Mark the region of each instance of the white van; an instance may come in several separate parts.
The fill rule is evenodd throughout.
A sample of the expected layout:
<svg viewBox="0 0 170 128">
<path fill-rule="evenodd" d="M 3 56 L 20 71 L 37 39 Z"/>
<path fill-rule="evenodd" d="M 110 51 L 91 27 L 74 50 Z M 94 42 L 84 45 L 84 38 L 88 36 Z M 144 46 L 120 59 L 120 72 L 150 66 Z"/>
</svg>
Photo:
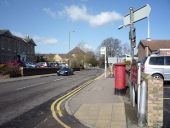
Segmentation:
<svg viewBox="0 0 170 128">
<path fill-rule="evenodd" d="M 152 75 L 155 78 L 160 78 L 164 80 L 165 81 L 170 81 L 170 56 L 163 55 L 159 55 L 156 54 L 152 55 L 151 55 L 145 58 L 141 63 L 142 67 L 142 70 L 144 73 Z"/>
</svg>

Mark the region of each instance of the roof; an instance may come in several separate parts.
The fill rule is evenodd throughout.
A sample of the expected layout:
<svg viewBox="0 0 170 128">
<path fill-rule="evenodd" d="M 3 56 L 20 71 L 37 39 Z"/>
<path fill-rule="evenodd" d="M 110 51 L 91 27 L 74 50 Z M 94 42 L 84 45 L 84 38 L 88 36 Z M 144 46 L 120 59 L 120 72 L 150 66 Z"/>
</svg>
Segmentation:
<svg viewBox="0 0 170 128">
<path fill-rule="evenodd" d="M 62 58 L 68 58 L 68 54 L 57 54 Z"/>
<path fill-rule="evenodd" d="M 17 40 L 24 41 L 25 43 L 29 43 L 34 45 L 35 47 L 36 45 L 32 38 L 26 37 L 27 38 L 22 38 L 14 35 L 8 30 L 0 30 L 0 35 L 4 35 L 10 38 L 13 38 Z"/>
<path fill-rule="evenodd" d="M 140 44 L 141 45 L 144 47 L 149 47 L 151 51 L 156 51 L 160 49 L 168 49 L 169 48 L 170 50 L 170 40 L 153 40 L 149 41 L 145 40 L 141 40 L 138 46 L 138 48 Z"/>
<path fill-rule="evenodd" d="M 0 35 L 7 34 L 8 35 L 12 35 L 9 30 L 0 30 Z"/>
<path fill-rule="evenodd" d="M 35 41 L 34 43 L 33 39 L 28 36 L 27 36 L 24 38 L 23 39 L 26 43 L 30 43 L 34 45 L 35 46 L 36 46 Z"/>
</svg>

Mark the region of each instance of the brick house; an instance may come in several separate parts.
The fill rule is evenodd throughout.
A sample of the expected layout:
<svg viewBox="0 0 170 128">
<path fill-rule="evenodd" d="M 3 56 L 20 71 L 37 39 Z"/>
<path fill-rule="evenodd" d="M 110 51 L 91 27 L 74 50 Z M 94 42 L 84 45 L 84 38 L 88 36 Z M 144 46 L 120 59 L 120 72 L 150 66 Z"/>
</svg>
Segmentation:
<svg viewBox="0 0 170 128">
<path fill-rule="evenodd" d="M 138 60 L 140 60 L 146 56 L 150 55 L 151 53 L 159 51 L 161 49 L 170 49 L 170 40 L 140 40 L 138 47 L 138 54 L 137 52 L 138 56 Z"/>
<path fill-rule="evenodd" d="M 16 60 L 18 58 L 22 60 L 23 61 L 29 60 L 33 60 L 35 56 L 35 47 L 36 45 L 34 41 L 30 38 L 28 36 L 25 38 L 18 37 L 14 35 L 8 30 L 0 30 L 0 63 L 5 63 L 11 60 Z"/>
</svg>

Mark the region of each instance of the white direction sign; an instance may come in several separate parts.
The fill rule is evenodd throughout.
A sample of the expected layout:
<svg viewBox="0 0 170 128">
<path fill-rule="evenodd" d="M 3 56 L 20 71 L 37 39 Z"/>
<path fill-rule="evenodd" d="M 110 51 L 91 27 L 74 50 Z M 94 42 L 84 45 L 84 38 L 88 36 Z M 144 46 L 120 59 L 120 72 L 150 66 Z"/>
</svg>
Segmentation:
<svg viewBox="0 0 170 128">
<path fill-rule="evenodd" d="M 146 6 L 140 8 L 135 11 L 134 12 L 134 22 L 133 20 L 134 23 L 145 18 L 149 17 L 149 16 L 151 9 L 150 5 L 148 4 L 144 5 Z M 127 26 L 130 25 L 130 15 L 129 14 L 127 15 L 123 18 L 123 26 Z"/>
<path fill-rule="evenodd" d="M 106 55 L 106 47 L 101 47 L 100 52 L 100 54 L 104 55 L 105 53 Z"/>
</svg>

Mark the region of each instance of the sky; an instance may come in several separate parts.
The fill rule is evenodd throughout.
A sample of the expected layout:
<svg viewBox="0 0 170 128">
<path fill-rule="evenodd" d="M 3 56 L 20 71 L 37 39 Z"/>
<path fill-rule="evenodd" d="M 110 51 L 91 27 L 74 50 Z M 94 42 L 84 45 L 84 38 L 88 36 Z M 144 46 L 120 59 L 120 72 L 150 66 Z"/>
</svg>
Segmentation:
<svg viewBox="0 0 170 128">
<path fill-rule="evenodd" d="M 150 17 L 150 38 L 153 40 L 170 40 L 170 0 L 0 0 L 0 29 L 5 29 L 10 30 L 11 33 L 18 36 L 23 37 L 27 36 L 27 35 L 33 39 L 37 45 L 35 49 L 36 53 L 67 53 L 69 50 L 69 32 L 70 34 L 70 49 L 72 49 L 78 45 L 81 42 L 85 43 L 85 46 L 95 51 L 102 41 L 110 37 L 119 39 L 123 43 L 130 45 L 129 36 L 129 32 L 130 28 L 128 27 L 119 30 L 118 27 L 123 24 L 123 19 L 125 15 L 129 14 L 129 8 L 132 7 L 136 10 L 144 5 L 149 4 L 151 8 Z M 138 46 L 139 40 L 147 38 L 147 19 L 145 19 L 135 23 L 136 33 L 136 43 Z"/>
</svg>

